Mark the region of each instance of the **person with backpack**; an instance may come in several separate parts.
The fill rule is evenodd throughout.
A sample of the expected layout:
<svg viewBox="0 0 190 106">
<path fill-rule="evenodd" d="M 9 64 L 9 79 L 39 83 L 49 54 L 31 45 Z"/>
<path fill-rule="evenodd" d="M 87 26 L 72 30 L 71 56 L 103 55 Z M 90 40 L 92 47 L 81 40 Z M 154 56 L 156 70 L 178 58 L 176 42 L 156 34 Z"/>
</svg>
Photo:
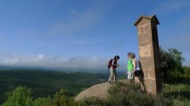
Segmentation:
<svg viewBox="0 0 190 106">
<path fill-rule="evenodd" d="M 108 83 L 112 83 L 111 84 L 115 82 L 117 78 L 116 68 L 120 66 L 117 64 L 117 61 L 121 58 L 117 55 L 115 56 L 114 57 L 114 58 L 109 60 L 108 64 L 108 68 L 110 72 L 110 77 L 109 75 Z"/>
<path fill-rule="evenodd" d="M 143 91 L 145 90 L 145 86 L 143 80 L 143 73 L 141 67 L 140 62 L 136 57 L 134 53 L 131 54 L 132 60 L 132 62 L 134 67 L 133 74 L 135 78 L 135 83 L 140 84 Z"/>
<path fill-rule="evenodd" d="M 133 78 L 133 74 L 134 66 L 132 60 L 132 53 L 130 52 L 126 55 L 128 56 L 127 69 L 127 73 L 126 71 L 127 75 L 127 78 L 130 83 L 132 82 Z"/>
<path fill-rule="evenodd" d="M 142 70 L 141 69 L 139 60 L 137 59 L 134 53 L 131 54 L 132 58 L 132 61 L 134 68 L 133 72 L 135 77 L 135 83 L 139 83 L 138 84 L 140 83 L 140 78 L 142 74 Z"/>
</svg>

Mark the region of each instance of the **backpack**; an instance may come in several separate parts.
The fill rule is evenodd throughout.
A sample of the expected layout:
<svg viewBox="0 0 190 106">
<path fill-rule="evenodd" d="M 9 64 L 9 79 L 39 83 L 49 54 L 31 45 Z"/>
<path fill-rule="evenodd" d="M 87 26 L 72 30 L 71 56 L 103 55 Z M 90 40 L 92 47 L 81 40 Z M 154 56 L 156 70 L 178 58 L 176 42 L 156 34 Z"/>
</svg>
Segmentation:
<svg viewBox="0 0 190 106">
<path fill-rule="evenodd" d="M 108 63 L 108 68 L 109 70 L 112 65 L 112 63 L 113 59 L 110 59 Z"/>
</svg>

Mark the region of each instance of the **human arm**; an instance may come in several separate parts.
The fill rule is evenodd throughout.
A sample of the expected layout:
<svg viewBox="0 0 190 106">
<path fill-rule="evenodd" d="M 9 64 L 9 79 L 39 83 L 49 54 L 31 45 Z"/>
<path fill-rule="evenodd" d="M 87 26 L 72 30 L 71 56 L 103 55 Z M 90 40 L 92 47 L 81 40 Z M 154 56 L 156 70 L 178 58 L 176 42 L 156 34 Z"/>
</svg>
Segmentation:
<svg viewBox="0 0 190 106">
<path fill-rule="evenodd" d="M 120 66 L 118 65 L 116 60 L 115 59 L 112 63 L 112 67 L 116 67 L 115 68 Z"/>
<path fill-rule="evenodd" d="M 133 68 L 133 74 L 136 70 L 136 59 L 134 59 L 132 60 Z"/>
</svg>

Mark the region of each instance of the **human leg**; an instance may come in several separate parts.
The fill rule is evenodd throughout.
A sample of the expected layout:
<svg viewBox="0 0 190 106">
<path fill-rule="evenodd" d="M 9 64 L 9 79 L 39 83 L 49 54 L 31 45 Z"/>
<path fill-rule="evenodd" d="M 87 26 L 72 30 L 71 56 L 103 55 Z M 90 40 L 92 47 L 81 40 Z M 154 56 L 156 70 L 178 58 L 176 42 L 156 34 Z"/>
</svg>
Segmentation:
<svg viewBox="0 0 190 106">
<path fill-rule="evenodd" d="M 133 77 L 133 72 L 132 71 L 128 71 L 128 80 L 131 84 L 132 83 Z"/>
<path fill-rule="evenodd" d="M 112 83 L 114 78 L 114 74 L 113 70 L 114 72 L 113 68 L 110 68 L 110 75 L 108 81 L 110 83 Z"/>
<path fill-rule="evenodd" d="M 143 91 L 146 91 L 146 88 L 144 82 L 144 77 L 142 76 L 144 76 L 142 71 L 140 69 L 139 74 L 139 78 L 138 76 L 139 82 Z"/>
<path fill-rule="evenodd" d="M 113 70 L 113 75 L 114 79 L 113 77 L 113 81 L 114 83 L 117 79 L 117 75 L 116 70 Z"/>
<path fill-rule="evenodd" d="M 140 82 L 139 78 L 140 74 L 139 71 L 135 71 L 134 73 L 135 79 L 135 83 L 140 84 Z"/>
</svg>

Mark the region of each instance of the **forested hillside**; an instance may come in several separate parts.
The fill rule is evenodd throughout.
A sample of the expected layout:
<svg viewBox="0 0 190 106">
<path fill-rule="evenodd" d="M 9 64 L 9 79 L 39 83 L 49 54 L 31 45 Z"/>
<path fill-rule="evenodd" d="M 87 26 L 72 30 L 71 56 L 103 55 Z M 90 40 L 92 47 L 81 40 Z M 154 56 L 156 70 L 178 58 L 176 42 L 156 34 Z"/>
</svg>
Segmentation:
<svg viewBox="0 0 190 106">
<path fill-rule="evenodd" d="M 88 87 L 97 83 L 103 82 L 106 80 L 106 76 L 102 74 L 85 73 L 81 72 L 64 72 L 52 71 L 32 70 L 19 70 L 5 71 L 1 70 L 0 73 L 0 105 L 6 98 L 5 96 L 6 92 L 14 91 L 12 90 L 16 89 L 19 85 L 24 86 L 32 89 L 32 96 L 36 98 L 37 97 L 43 97 L 52 96 L 58 91 L 62 88 L 63 88 L 68 91 L 70 95 L 75 95 L 81 91 L 82 90 Z"/>
</svg>

